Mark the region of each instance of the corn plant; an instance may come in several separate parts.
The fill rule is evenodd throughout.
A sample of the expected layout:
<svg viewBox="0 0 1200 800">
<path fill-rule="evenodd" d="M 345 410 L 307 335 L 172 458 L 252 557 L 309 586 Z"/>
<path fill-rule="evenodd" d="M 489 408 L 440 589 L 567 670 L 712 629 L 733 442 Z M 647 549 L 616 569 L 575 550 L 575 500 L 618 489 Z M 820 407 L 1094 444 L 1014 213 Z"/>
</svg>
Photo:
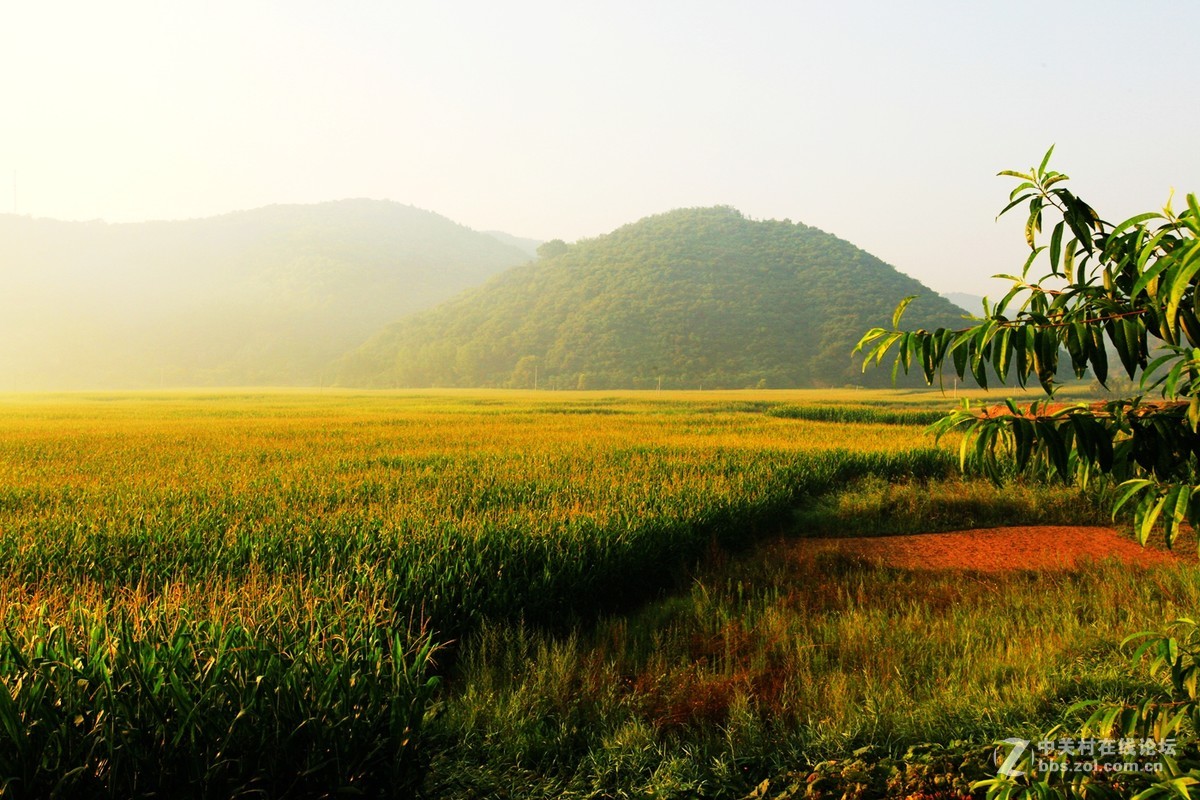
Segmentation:
<svg viewBox="0 0 1200 800">
<path fill-rule="evenodd" d="M 425 770 L 419 735 L 436 680 L 427 674 L 434 646 L 426 637 L 410 642 L 388 631 L 357 631 L 349 638 L 324 637 L 293 630 L 260 631 L 185 621 L 137 627 L 127 619 L 93 623 L 78 640 L 64 626 L 48 624 L 9 634 L 0 649 L 0 797 L 229 797 L 256 794 L 274 797 L 319 797 L 346 791 L 381 796 L 407 796 L 420 784 Z"/>
</svg>

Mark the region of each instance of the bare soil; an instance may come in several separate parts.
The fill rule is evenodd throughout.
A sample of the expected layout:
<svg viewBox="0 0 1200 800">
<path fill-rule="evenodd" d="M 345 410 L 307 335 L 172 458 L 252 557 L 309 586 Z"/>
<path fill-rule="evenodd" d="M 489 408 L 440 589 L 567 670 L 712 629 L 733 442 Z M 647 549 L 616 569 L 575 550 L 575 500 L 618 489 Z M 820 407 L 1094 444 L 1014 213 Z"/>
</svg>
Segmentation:
<svg viewBox="0 0 1200 800">
<path fill-rule="evenodd" d="M 950 532 L 876 537 L 799 539 L 792 545 L 795 555 L 810 556 L 824 550 L 838 551 L 899 568 L 919 570 L 969 570 L 989 572 L 1020 570 L 1073 570 L 1087 563 L 1115 559 L 1126 564 L 1149 566 L 1171 563 L 1198 563 L 1196 538 L 1191 533 L 1178 537 L 1171 551 L 1152 541 L 1145 548 L 1127 535 L 1112 528 L 1075 526 L 1036 526 L 977 529 Z"/>
</svg>

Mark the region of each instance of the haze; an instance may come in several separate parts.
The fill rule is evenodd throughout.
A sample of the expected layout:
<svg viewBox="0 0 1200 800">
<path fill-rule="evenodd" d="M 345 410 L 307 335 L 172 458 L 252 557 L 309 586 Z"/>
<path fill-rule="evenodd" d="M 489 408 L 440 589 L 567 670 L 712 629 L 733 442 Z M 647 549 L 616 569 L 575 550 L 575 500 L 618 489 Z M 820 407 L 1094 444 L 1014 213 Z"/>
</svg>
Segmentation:
<svg viewBox="0 0 1200 800">
<path fill-rule="evenodd" d="M 1175 3 L 1007 3 L 607 2 L 601 3 L 23 2 L 7 4 L 0 17 L 6 35 L 0 58 L 4 121 L 0 134 L 1 209 L 30 217 L 118 222 L 196 218 L 279 203 L 312 203 L 348 198 L 390 199 L 440 214 L 478 231 L 496 230 L 540 240 L 590 237 L 670 208 L 728 204 L 755 218 L 795 219 L 845 238 L 937 290 L 996 294 L 992 273 L 1013 271 L 1024 258 L 1019 219 L 993 220 L 1011 187 L 996 171 L 1030 165 L 1056 142 L 1055 166 L 1075 176 L 1076 189 L 1109 219 L 1161 206 L 1171 189 L 1200 191 L 1200 164 L 1194 141 L 1200 114 L 1192 98 L 1193 31 L 1200 29 L 1200 6 Z"/>
</svg>

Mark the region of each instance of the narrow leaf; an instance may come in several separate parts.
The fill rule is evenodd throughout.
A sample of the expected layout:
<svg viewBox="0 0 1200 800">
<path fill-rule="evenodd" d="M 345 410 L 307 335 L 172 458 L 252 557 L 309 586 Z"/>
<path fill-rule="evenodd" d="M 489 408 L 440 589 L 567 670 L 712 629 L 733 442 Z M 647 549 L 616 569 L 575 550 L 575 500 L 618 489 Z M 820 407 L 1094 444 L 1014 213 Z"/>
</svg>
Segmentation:
<svg viewBox="0 0 1200 800">
<path fill-rule="evenodd" d="M 894 311 L 892 319 L 892 329 L 898 329 L 899 327 L 901 318 L 909 305 L 918 295 L 910 295 L 901 300 Z"/>
</svg>

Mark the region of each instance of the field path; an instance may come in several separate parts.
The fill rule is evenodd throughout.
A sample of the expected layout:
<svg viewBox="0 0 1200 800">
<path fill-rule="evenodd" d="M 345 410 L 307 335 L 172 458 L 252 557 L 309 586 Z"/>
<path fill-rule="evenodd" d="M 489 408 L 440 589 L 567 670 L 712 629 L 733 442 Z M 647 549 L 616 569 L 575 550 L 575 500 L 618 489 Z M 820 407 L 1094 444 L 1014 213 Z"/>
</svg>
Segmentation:
<svg viewBox="0 0 1200 800">
<path fill-rule="evenodd" d="M 1132 539 L 1108 527 L 1062 526 L 1033 526 L 978 529 L 939 533 L 874 537 L 798 539 L 789 547 L 797 556 L 810 556 L 825 550 L 833 550 L 881 561 L 885 565 L 908 569 L 948 570 L 961 569 L 995 572 L 1018 570 L 1069 570 L 1088 562 L 1115 558 L 1125 563 L 1147 566 L 1180 561 L 1198 563 L 1195 538 L 1189 536 L 1179 537 L 1172 552 L 1151 544 L 1144 548 Z"/>
</svg>

